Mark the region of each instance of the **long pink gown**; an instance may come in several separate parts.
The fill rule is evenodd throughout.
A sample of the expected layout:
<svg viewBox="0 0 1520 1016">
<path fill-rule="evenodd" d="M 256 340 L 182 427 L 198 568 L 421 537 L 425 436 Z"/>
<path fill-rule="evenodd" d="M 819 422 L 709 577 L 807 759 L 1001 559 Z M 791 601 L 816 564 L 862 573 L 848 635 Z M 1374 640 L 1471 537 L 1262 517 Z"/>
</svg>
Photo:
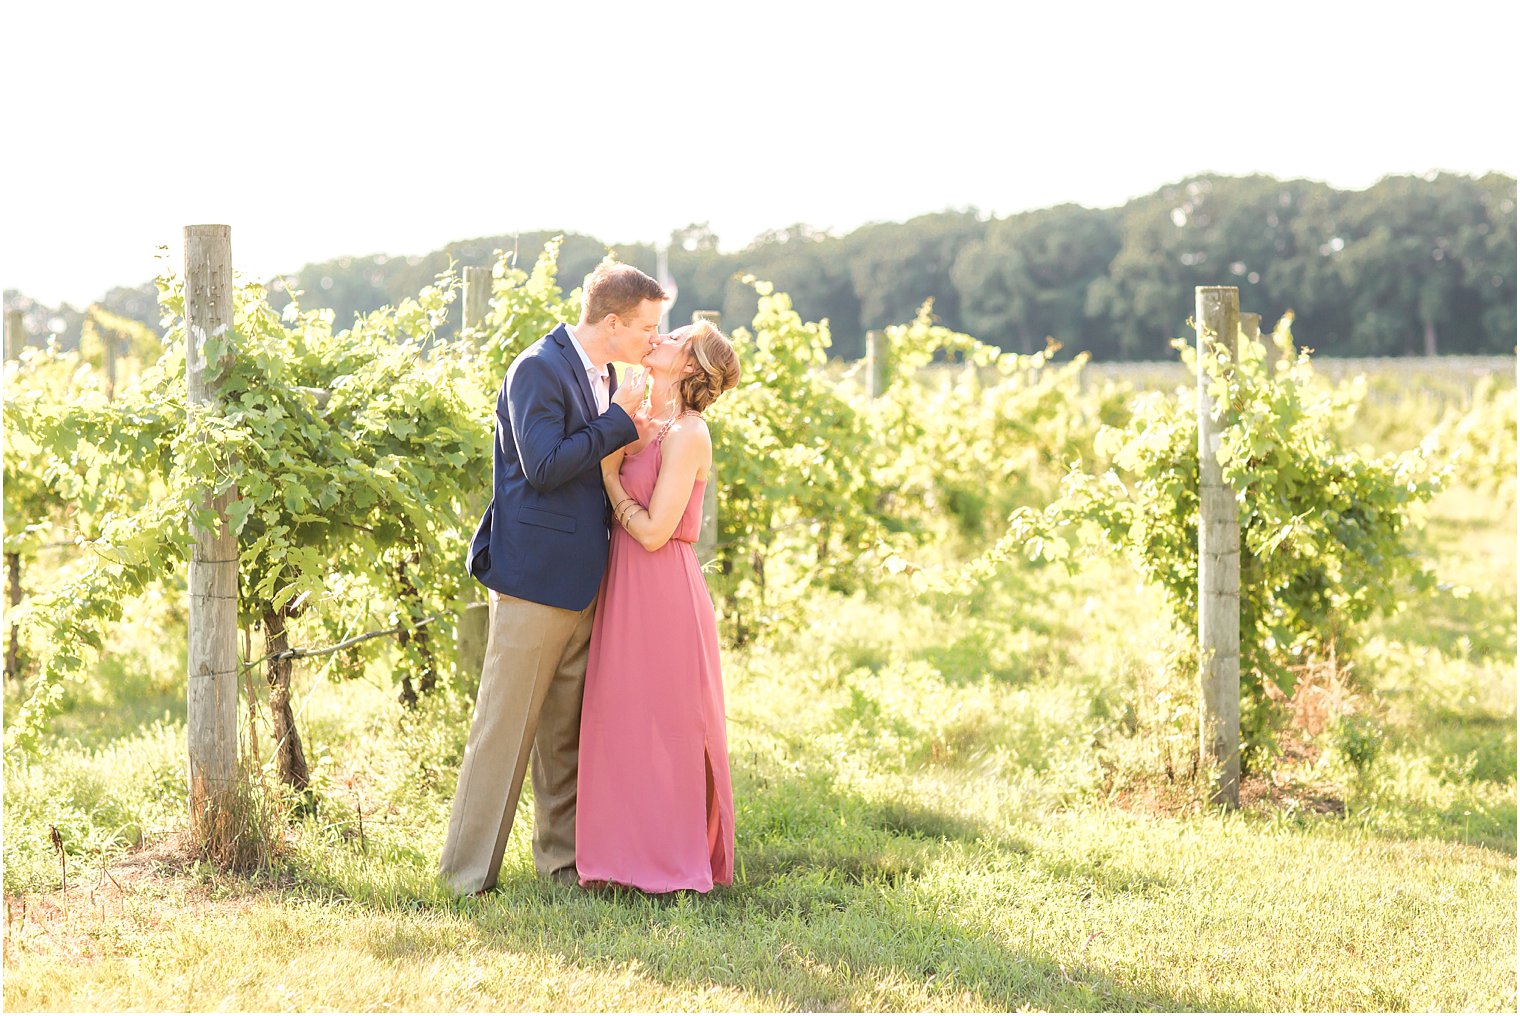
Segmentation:
<svg viewBox="0 0 1520 1016">
<path fill-rule="evenodd" d="M 686 889 L 701 891 L 732 882 L 734 841 L 733 807 L 715 613 L 693 546 L 700 532 L 704 481 L 698 481 L 670 542 L 651 554 L 620 526 L 612 526 L 608 566 L 600 589 L 589 652 L 580 735 L 575 857 L 581 884 L 608 882 L 655 893 Z M 661 464 L 662 436 L 623 461 L 619 477 L 628 495 L 648 506 Z"/>
</svg>

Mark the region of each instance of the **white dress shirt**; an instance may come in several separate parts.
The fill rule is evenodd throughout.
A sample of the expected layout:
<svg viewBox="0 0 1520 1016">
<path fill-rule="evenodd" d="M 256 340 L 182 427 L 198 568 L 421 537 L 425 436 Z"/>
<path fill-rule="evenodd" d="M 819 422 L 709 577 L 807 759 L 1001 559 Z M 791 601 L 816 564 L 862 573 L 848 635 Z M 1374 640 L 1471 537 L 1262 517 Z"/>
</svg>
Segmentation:
<svg viewBox="0 0 1520 1016">
<path fill-rule="evenodd" d="M 576 335 L 574 327 L 566 322 L 565 327 L 571 339 L 573 347 L 580 358 L 588 376 L 595 399 L 599 415 L 606 412 L 610 405 L 610 386 L 608 366 L 604 364 L 599 368 L 592 363 Z"/>
</svg>

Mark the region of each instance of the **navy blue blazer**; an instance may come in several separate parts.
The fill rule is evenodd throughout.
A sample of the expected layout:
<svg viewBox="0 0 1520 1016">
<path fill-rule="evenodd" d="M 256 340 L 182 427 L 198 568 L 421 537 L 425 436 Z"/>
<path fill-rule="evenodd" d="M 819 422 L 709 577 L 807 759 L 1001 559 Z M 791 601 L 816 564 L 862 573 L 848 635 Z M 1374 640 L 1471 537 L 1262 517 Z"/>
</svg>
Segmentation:
<svg viewBox="0 0 1520 1016">
<path fill-rule="evenodd" d="M 637 430 L 630 416 L 615 403 L 598 416 L 590 380 L 563 324 L 516 356 L 508 370 L 497 401 L 493 461 L 493 496 L 472 539 L 468 559 L 468 572 L 486 587 L 508 595 L 564 609 L 584 610 L 596 596 L 608 558 L 610 510 L 601 478 L 600 461 L 610 452 L 637 439 Z M 609 368 L 609 390 L 616 391 L 616 374 Z"/>
</svg>

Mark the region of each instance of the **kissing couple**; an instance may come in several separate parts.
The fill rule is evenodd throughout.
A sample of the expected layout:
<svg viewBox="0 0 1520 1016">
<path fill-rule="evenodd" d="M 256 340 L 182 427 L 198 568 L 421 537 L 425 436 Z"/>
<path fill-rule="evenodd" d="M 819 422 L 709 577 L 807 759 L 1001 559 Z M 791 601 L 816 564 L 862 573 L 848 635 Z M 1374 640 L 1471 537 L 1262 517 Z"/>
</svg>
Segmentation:
<svg viewBox="0 0 1520 1016">
<path fill-rule="evenodd" d="M 728 338 L 706 321 L 660 335 L 658 327 L 666 294 L 658 282 L 632 266 L 604 260 L 585 280 L 579 323 L 563 323 L 519 354 L 509 367 L 496 402 L 492 497 L 469 547 L 468 571 L 488 589 L 490 621 L 485 659 L 439 870 L 455 895 L 482 894 L 495 886 L 531 758 L 534 811 L 533 858 L 539 875 L 570 886 L 623 885 L 655 894 L 732 883 L 734 845 L 733 808 L 715 614 L 693 546 L 700 533 L 703 492 L 712 471 L 712 442 L 703 411 L 739 381 L 740 361 Z M 611 362 L 635 364 L 621 384 Z"/>
</svg>

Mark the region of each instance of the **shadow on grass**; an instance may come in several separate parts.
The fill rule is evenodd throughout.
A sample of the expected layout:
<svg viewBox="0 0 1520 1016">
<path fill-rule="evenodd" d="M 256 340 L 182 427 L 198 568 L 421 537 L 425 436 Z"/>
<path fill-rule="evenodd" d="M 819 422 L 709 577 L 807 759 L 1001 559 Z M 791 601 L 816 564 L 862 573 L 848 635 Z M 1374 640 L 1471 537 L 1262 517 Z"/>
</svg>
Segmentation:
<svg viewBox="0 0 1520 1016">
<path fill-rule="evenodd" d="M 744 886 L 710 898 L 653 906 L 635 898 L 564 900 L 524 923 L 509 908 L 492 910 L 475 917 L 482 945 L 508 950 L 545 949 L 576 965 L 626 965 L 637 960 L 639 971 L 677 990 L 715 985 L 746 992 L 755 1008 L 827 1011 L 975 1007 L 1004 1012 L 1025 1008 L 1089 1011 L 1245 1009 L 1242 999 L 1180 999 L 1153 987 L 1124 984 L 1101 971 L 1058 960 L 1038 950 L 1012 946 L 990 934 L 946 918 L 914 912 L 887 899 L 808 886 L 806 907 L 779 910 L 765 903 L 772 894 L 766 886 Z M 377 943 L 377 955 L 391 952 L 388 943 Z M 683 932 L 674 945 L 668 931 Z"/>
<path fill-rule="evenodd" d="M 301 875 L 308 889 L 335 893 L 364 907 L 452 912 L 474 925 L 468 948 L 553 955 L 568 965 L 607 973 L 629 969 L 678 993 L 715 985 L 743 993 L 753 1008 L 825 1011 L 894 1008 L 1118 1010 L 1248 1010 L 1249 1000 L 1225 991 L 1181 998 L 1141 975 L 1132 984 L 1079 962 L 1081 941 L 1042 942 L 992 930 L 1008 921 L 1004 901 L 1031 877 L 1056 886 L 1050 891 L 1081 900 L 1095 893 L 1152 893 L 1166 888 L 1164 881 L 1094 863 L 1039 858 L 1024 842 L 999 837 L 960 816 L 915 804 L 869 801 L 814 774 L 771 779 L 738 773 L 740 806 L 737 881 L 708 893 L 651 894 L 616 888 L 591 893 L 539 880 L 525 865 L 506 869 L 496 891 L 482 898 L 405 900 L 373 892 L 362 876 L 340 862 Z M 461 948 L 457 928 L 444 927 L 389 929 L 368 945 L 375 956 L 392 961 L 419 961 Z M 437 860 L 403 847 L 418 868 L 430 868 Z"/>
</svg>

